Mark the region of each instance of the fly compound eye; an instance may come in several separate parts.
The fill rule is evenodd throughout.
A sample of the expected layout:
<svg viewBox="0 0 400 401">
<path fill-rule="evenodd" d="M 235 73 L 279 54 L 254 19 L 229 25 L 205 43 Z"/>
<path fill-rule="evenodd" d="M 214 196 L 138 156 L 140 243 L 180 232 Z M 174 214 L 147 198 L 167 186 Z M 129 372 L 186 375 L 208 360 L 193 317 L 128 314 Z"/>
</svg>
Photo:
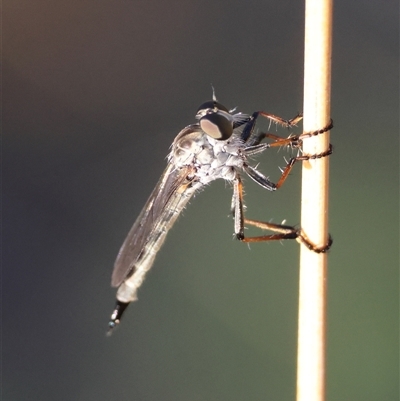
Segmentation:
<svg viewBox="0 0 400 401">
<path fill-rule="evenodd" d="M 212 100 L 202 104 L 198 109 L 196 114 L 201 117 L 203 115 L 208 112 L 214 111 L 215 113 L 219 110 L 229 113 L 228 109 L 224 106 L 218 102 L 214 100 Z"/>
<path fill-rule="evenodd" d="M 197 111 L 196 115 L 201 115 L 205 114 L 208 110 L 210 110 L 214 109 L 214 103 L 213 101 L 209 101 L 200 105 Z"/>
<path fill-rule="evenodd" d="M 202 130 L 209 136 L 214 139 L 219 140 L 225 140 L 231 137 L 233 130 L 233 124 L 229 114 L 225 114 L 217 112 L 206 114 L 202 117 L 201 116 L 199 123 Z"/>
</svg>

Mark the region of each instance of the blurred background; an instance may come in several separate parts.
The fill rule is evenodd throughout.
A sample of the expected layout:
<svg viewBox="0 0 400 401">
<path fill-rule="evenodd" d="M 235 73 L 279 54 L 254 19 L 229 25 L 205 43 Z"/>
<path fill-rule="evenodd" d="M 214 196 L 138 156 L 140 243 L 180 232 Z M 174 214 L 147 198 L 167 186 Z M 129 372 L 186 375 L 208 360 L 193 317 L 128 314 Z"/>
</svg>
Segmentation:
<svg viewBox="0 0 400 401">
<path fill-rule="evenodd" d="M 115 290 L 110 288 L 111 268 L 122 242 L 165 167 L 170 144 L 181 128 L 193 122 L 198 105 L 211 98 L 211 82 L 221 103 L 246 113 L 261 109 L 289 119 L 302 110 L 304 1 L 195 1 L 85 0 L 81 1 L 17 0 L 3 4 L 3 320 L 3 399 L 8 401 L 99 400 L 291 400 L 295 399 L 298 274 L 299 245 L 294 242 L 246 245 L 232 239 L 233 223 L 229 215 L 231 187 L 220 180 L 195 197 L 172 230 L 140 292 L 138 302 L 130 306 L 119 329 L 110 339 L 104 336 L 115 299 Z M 331 158 L 330 231 L 335 241 L 329 256 L 327 400 L 398 400 L 398 183 L 398 4 L 394 1 L 336 1 L 334 6 L 332 105 L 334 154 Z M 252 218 L 299 224 L 300 166 L 296 167 L 282 189 L 272 194 L 245 180 L 247 215 Z M 287 151 L 266 153 L 257 159 L 260 170 L 276 181 Z"/>
</svg>

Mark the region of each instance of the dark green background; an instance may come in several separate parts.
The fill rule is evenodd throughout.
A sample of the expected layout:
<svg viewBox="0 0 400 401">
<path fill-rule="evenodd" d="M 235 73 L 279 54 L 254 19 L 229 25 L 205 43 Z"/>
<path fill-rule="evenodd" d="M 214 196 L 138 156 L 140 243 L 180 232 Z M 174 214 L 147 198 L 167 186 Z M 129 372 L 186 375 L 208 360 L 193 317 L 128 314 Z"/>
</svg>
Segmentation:
<svg viewBox="0 0 400 401">
<path fill-rule="evenodd" d="M 176 224 L 139 294 L 140 301 L 130 307 L 119 330 L 109 339 L 104 335 L 116 292 L 109 287 L 112 264 L 123 240 L 163 170 L 171 141 L 181 128 L 193 121 L 198 106 L 211 97 L 211 82 L 221 103 L 248 113 L 261 109 L 290 119 L 302 108 L 303 44 L 303 1 L 104 1 L 18 0 L 3 4 L 3 237 L 3 401 L 215 400 L 293 400 L 295 396 L 298 265 L 298 243 L 244 245 L 232 239 L 233 225 L 228 216 L 231 192 L 229 186 L 217 181 L 195 198 Z M 327 400 L 398 400 L 398 76 L 398 4 L 394 1 L 339 1 L 335 2 L 332 91 L 333 142 L 335 152 L 331 159 L 330 230 L 335 240 L 329 256 L 328 309 Z M 300 165 L 280 191 L 272 194 L 245 180 L 249 218 L 299 223 Z M 259 158 L 260 170 L 275 180 L 287 151 L 272 151 Z"/>
</svg>

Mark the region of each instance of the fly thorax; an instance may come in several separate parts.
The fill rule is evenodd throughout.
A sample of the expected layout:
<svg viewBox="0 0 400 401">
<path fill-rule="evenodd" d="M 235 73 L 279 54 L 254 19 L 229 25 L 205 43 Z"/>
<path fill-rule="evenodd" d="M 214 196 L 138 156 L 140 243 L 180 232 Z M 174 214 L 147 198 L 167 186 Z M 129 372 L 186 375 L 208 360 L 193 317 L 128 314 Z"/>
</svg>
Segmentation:
<svg viewBox="0 0 400 401">
<path fill-rule="evenodd" d="M 211 138 L 207 138 L 210 143 L 213 147 L 214 159 L 212 166 L 215 168 L 222 166 L 241 167 L 244 159 L 243 154 L 241 151 L 242 145 L 241 141 L 237 138 L 233 138 L 226 141 L 216 141 Z"/>
<path fill-rule="evenodd" d="M 172 151 L 170 156 L 170 160 L 174 163 L 176 167 L 180 167 L 190 165 L 194 163 L 198 155 L 203 152 L 204 146 L 204 134 L 196 130 L 184 129 L 176 138 L 174 142 Z"/>
<path fill-rule="evenodd" d="M 196 164 L 201 165 L 211 165 L 213 161 L 215 158 L 215 156 L 212 148 L 206 147 L 205 147 L 197 154 L 196 159 Z"/>
</svg>

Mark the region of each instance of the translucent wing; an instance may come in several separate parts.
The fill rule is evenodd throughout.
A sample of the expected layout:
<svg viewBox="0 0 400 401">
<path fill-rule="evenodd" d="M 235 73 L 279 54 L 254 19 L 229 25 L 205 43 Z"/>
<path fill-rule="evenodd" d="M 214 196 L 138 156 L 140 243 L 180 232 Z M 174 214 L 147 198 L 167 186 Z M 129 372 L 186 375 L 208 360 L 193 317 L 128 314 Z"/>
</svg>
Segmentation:
<svg viewBox="0 0 400 401">
<path fill-rule="evenodd" d="M 111 283 L 113 287 L 118 287 L 128 277 L 130 277 L 140 266 L 142 260 L 147 262 L 151 259 L 151 264 L 164 241 L 169 228 L 171 228 L 180 213 L 196 190 L 195 186 L 192 185 L 192 180 L 188 178 L 193 168 L 189 166 L 181 168 L 178 170 L 170 163 L 167 167 L 127 236 L 119 252 L 116 260 L 114 266 Z"/>
</svg>

